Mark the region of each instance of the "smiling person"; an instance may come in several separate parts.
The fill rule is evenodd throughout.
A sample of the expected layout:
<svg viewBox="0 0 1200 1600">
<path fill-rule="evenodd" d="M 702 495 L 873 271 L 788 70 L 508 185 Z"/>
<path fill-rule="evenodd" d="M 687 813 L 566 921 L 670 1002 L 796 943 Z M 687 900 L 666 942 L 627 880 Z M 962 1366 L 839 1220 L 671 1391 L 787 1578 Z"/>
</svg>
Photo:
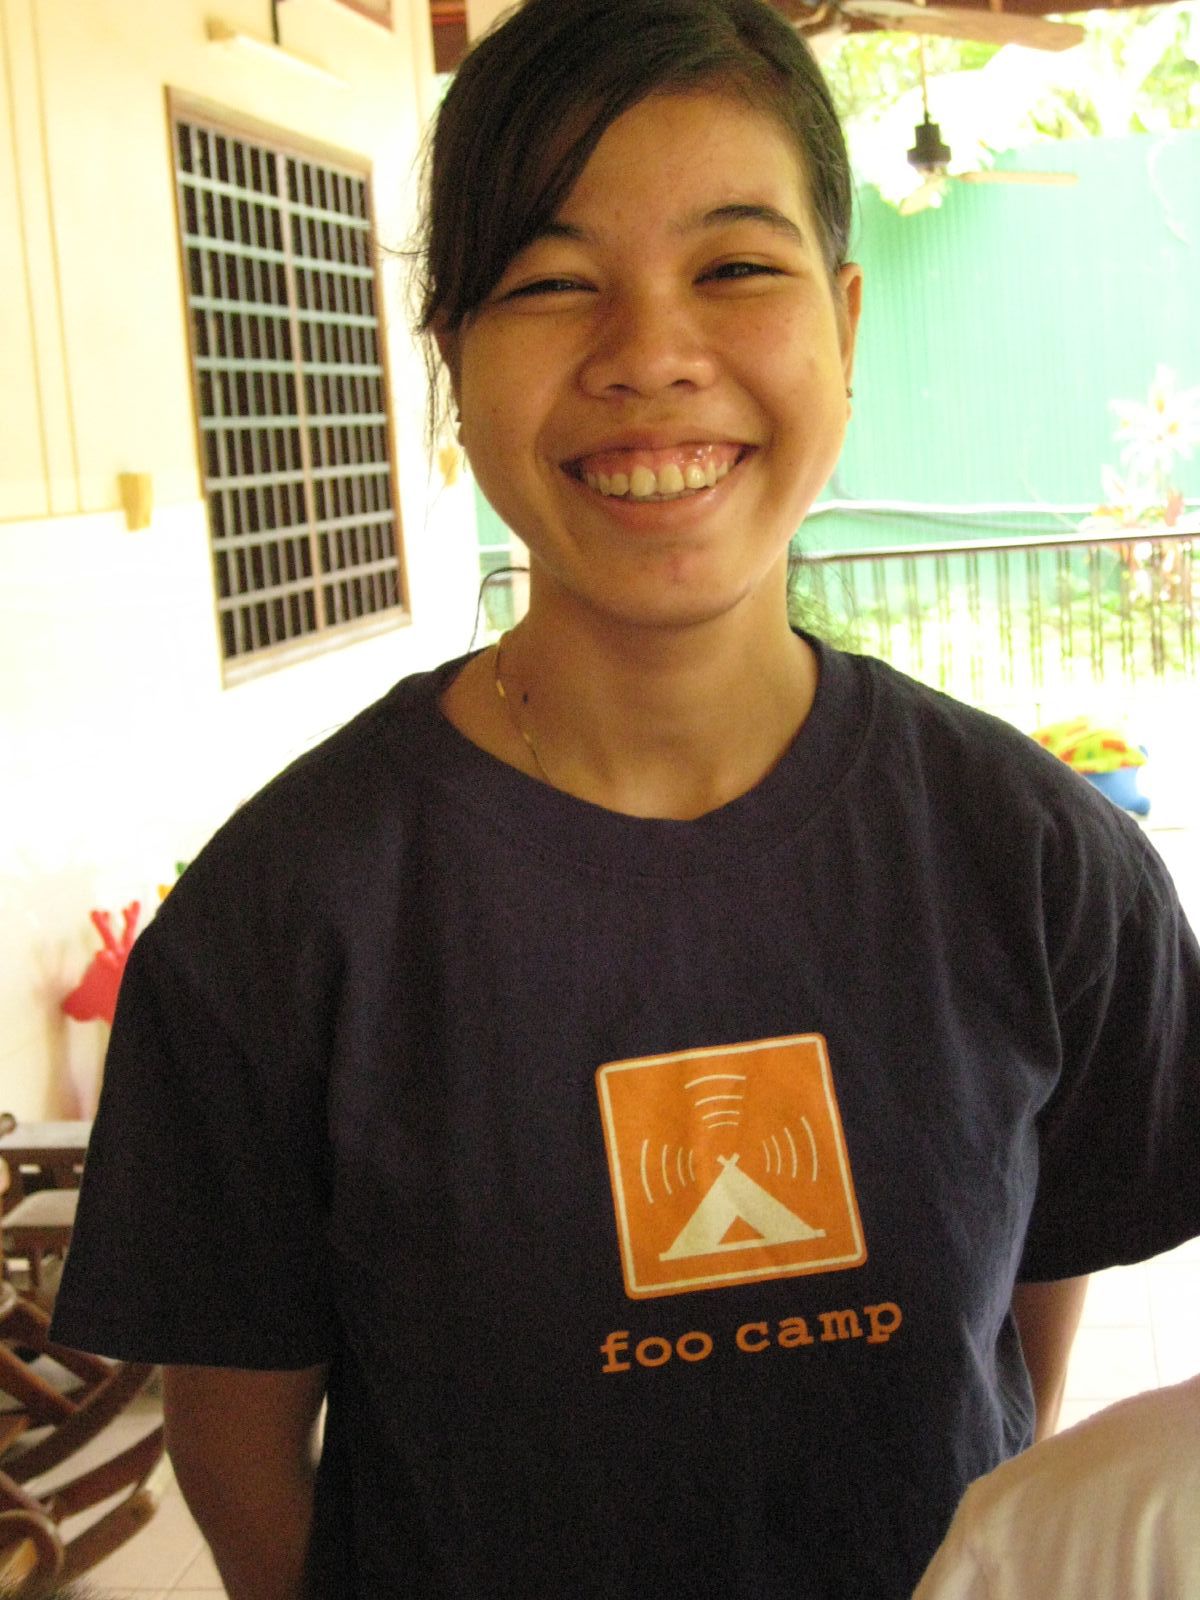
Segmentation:
<svg viewBox="0 0 1200 1600">
<path fill-rule="evenodd" d="M 818 679 L 814 651 L 788 625 L 788 542 L 836 463 L 845 429 L 861 280 L 856 266 L 827 264 L 829 246 L 809 195 L 795 135 L 754 104 L 749 84 L 742 92 L 660 91 L 632 104 L 605 130 L 556 215 L 523 219 L 531 233 L 481 303 L 468 309 L 453 302 L 474 286 L 434 282 L 428 316 L 450 373 L 469 459 L 487 497 L 531 551 L 529 615 L 497 652 L 471 662 L 444 696 L 447 717 L 474 743 L 568 794 L 619 813 L 648 818 L 695 820 L 748 792 L 775 767 L 810 708 Z M 465 176 L 442 166 L 435 175 L 462 184 Z M 651 31 L 670 36 L 666 18 Z"/>
<path fill-rule="evenodd" d="M 761 0 L 532 0 L 472 52 L 443 101 L 433 149 L 423 321 L 445 364 L 465 446 L 484 493 L 530 549 L 529 614 L 498 645 L 409 679 L 245 805 L 193 864 L 134 949 L 124 984 L 55 1332 L 68 1342 L 165 1363 L 169 1448 L 232 1600 L 658 1596 L 665 1600 L 897 1600 L 911 1593 L 968 1483 L 1051 1427 L 1086 1273 L 1163 1250 L 1200 1230 L 1200 956 L 1164 870 L 1133 823 L 1027 737 L 790 624 L 788 546 L 839 455 L 846 424 L 862 279 L 847 257 L 852 185 L 829 95 L 805 45 Z"/>
</svg>

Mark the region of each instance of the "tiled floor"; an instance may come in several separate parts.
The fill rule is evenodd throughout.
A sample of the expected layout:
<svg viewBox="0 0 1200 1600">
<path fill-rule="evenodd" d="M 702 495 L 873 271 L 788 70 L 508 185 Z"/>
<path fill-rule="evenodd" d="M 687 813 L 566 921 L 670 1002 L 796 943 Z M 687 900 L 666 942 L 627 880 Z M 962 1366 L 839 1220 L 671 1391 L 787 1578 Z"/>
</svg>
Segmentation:
<svg viewBox="0 0 1200 1600">
<path fill-rule="evenodd" d="M 115 1596 L 141 1600 L 159 1600 L 169 1594 L 176 1600 L 212 1600 L 224 1591 L 208 1550 L 184 1504 L 166 1462 L 160 1470 L 163 1485 L 162 1498 L 150 1522 L 113 1555 L 93 1569 L 81 1586 L 90 1600 L 115 1600 Z M 70 1471 L 57 1469 L 60 1478 L 116 1454 L 122 1447 L 143 1437 L 161 1421 L 161 1406 L 156 1396 L 147 1393 L 114 1422 L 98 1441 L 73 1459 Z M 107 1506 L 66 1523 L 63 1531 L 68 1540 Z M 48 1474 L 44 1479 L 34 1479 L 28 1486 L 33 1493 L 44 1495 L 54 1486 L 55 1474 Z"/>
<path fill-rule="evenodd" d="M 1147 1389 L 1177 1383 L 1200 1372 L 1200 1346 L 1194 1333 L 1200 1313 L 1200 1240 L 1194 1240 L 1172 1252 L 1136 1266 L 1116 1268 L 1093 1277 L 1083 1319 L 1070 1362 L 1061 1426 L 1070 1426 L 1114 1401 Z"/>
<path fill-rule="evenodd" d="M 225 1593 L 207 1547 L 188 1512 L 177 1487 L 171 1485 L 149 1525 L 94 1570 L 88 1580 L 98 1600 L 114 1600 L 118 1597 L 141 1600 L 164 1600 L 169 1594 L 173 1600 L 210 1600 Z"/>
<path fill-rule="evenodd" d="M 1149 1388 L 1173 1384 L 1200 1371 L 1200 1345 L 1195 1330 L 1200 1324 L 1200 1239 L 1144 1264 L 1110 1270 L 1093 1278 L 1070 1366 L 1062 1426 L 1071 1425 L 1114 1401 Z M 149 1526 L 90 1574 L 97 1600 L 210 1600 L 224 1593 L 215 1566 L 173 1483 Z M 1183 823 L 1174 809 L 1149 830 L 1172 871 L 1194 926 L 1200 927 L 1200 832 Z M 153 1402 L 146 1402 L 139 1415 L 114 1424 L 139 1437 L 153 1422 Z"/>
</svg>

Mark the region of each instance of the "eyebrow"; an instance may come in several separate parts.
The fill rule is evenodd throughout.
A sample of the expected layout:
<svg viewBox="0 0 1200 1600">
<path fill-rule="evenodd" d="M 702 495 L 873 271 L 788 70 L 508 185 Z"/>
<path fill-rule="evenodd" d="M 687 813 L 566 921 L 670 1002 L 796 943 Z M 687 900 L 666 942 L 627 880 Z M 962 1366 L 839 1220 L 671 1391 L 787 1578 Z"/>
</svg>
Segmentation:
<svg viewBox="0 0 1200 1600">
<path fill-rule="evenodd" d="M 792 241 L 802 244 L 806 241 L 800 226 L 782 212 L 769 204 L 755 202 L 739 203 L 734 202 L 716 207 L 693 218 L 684 218 L 679 231 L 690 231 L 694 229 L 716 227 L 731 223 L 745 221 L 761 223 Z"/>
<path fill-rule="evenodd" d="M 806 237 L 798 224 L 773 206 L 756 202 L 731 202 L 681 219 L 674 231 L 683 234 L 740 222 L 760 223 L 792 242 L 803 245 Z M 592 236 L 589 231 L 569 223 L 551 220 L 537 231 L 530 243 L 545 239 L 561 239 L 582 243 L 590 242 Z"/>
</svg>

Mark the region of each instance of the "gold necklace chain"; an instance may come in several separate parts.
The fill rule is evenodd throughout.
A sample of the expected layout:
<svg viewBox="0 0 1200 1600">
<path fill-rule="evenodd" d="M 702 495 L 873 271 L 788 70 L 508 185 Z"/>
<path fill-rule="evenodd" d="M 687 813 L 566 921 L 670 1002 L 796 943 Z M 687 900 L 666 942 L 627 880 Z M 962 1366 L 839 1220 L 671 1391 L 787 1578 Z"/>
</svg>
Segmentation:
<svg viewBox="0 0 1200 1600">
<path fill-rule="evenodd" d="M 528 749 L 538 772 L 547 785 L 555 787 L 543 763 L 533 737 L 519 715 L 513 703 L 506 692 L 502 678 L 501 663 L 502 638 L 495 646 L 494 665 L 494 681 L 496 692 L 514 729 L 521 738 Z M 527 695 L 523 698 L 527 704 Z"/>
</svg>

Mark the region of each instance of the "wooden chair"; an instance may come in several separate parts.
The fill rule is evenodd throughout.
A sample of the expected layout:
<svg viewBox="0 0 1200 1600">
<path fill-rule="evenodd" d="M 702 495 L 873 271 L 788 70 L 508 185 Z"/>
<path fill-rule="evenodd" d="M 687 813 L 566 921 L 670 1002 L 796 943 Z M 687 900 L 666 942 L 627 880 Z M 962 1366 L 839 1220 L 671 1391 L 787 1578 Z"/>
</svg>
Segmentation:
<svg viewBox="0 0 1200 1600">
<path fill-rule="evenodd" d="M 161 1423 L 133 1444 L 81 1470 L 73 1470 L 84 1447 L 93 1445 L 145 1387 L 156 1370 L 148 1365 L 111 1361 L 58 1345 L 49 1338 L 49 1318 L 40 1307 L 0 1279 L 0 1594 L 36 1600 L 53 1584 L 84 1573 L 138 1531 L 151 1517 L 168 1476 Z M 60 1525 L 123 1492 L 123 1498 L 79 1533 L 65 1538 Z M 0 1196 L 6 1176 L 0 1161 Z"/>
<path fill-rule="evenodd" d="M 47 1259 L 63 1260 L 73 1231 L 83 1157 L 91 1124 L 84 1122 L 19 1123 L 10 1112 L 0 1112 L 0 1159 L 5 1160 L 9 1170 L 8 1196 L 3 1222 L 10 1277 L 13 1257 L 27 1264 L 28 1291 L 47 1306 L 53 1301 L 53 1285 L 44 1283 L 43 1267 Z"/>
<path fill-rule="evenodd" d="M 63 1565 L 62 1543 L 52 1522 L 43 1512 L 11 1508 L 0 1512 L 0 1595 L 30 1597 L 55 1580 Z"/>
<path fill-rule="evenodd" d="M 93 1125 L 87 1118 L 61 1121 L 19 1121 L 10 1113 L 0 1111 L 0 1157 L 8 1162 L 10 1179 L 10 1210 L 28 1193 L 47 1188 L 79 1188 Z"/>
<path fill-rule="evenodd" d="M 43 1288 L 43 1266 L 47 1257 L 64 1258 L 74 1227 L 78 1195 L 78 1189 L 40 1189 L 22 1199 L 3 1219 L 6 1252 L 27 1260 L 29 1287 L 35 1294 Z"/>
</svg>

